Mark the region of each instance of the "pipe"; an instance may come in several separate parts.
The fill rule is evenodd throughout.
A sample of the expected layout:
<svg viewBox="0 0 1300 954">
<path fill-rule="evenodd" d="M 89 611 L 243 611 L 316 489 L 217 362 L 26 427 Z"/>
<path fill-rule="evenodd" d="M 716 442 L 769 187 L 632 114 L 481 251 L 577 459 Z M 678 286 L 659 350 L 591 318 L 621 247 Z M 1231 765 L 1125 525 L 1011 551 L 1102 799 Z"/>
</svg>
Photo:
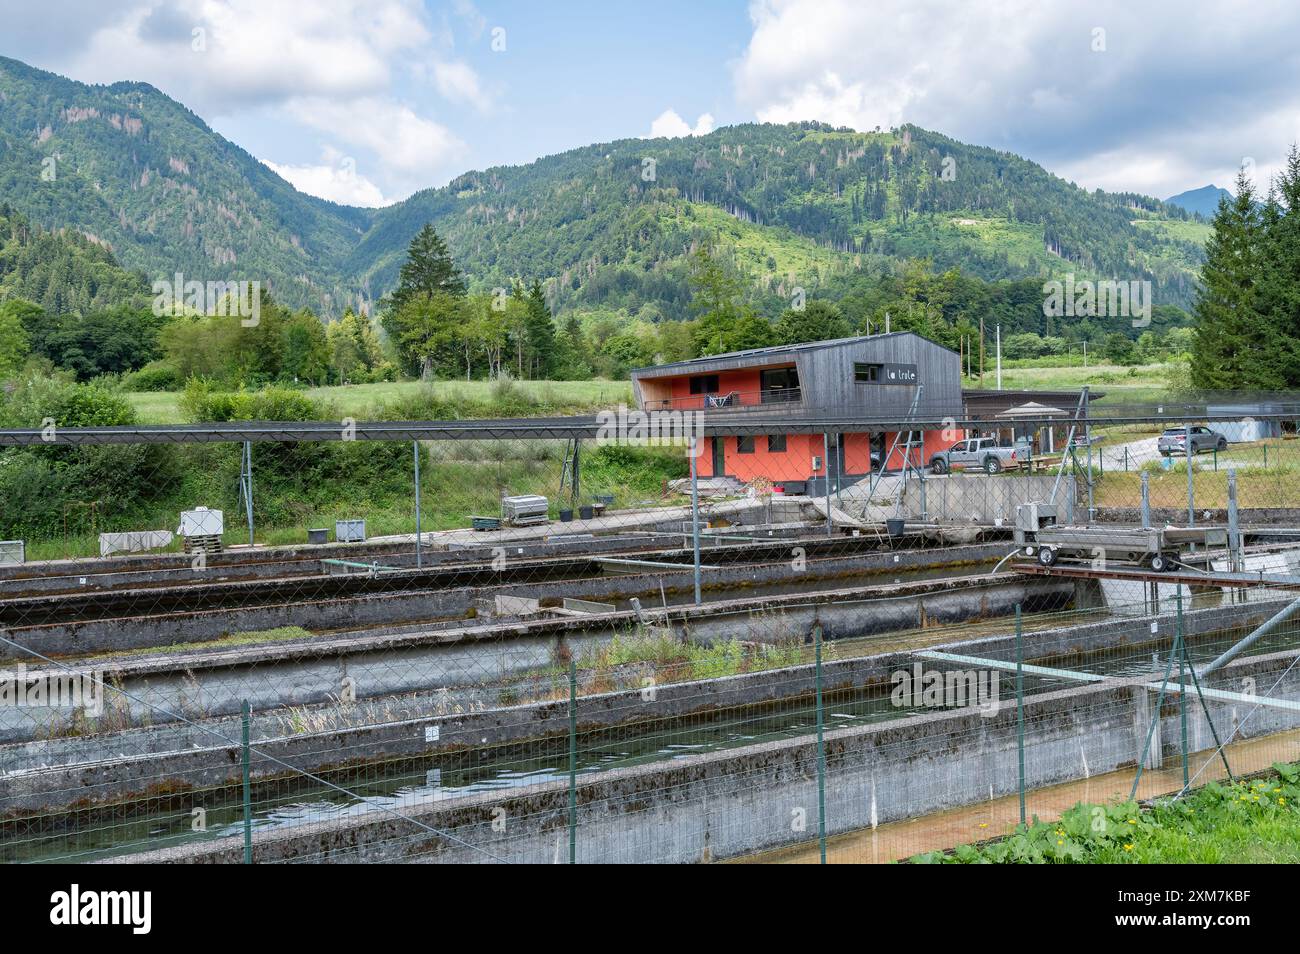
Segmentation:
<svg viewBox="0 0 1300 954">
<path fill-rule="evenodd" d="M 1300 609 L 1300 599 L 1297 599 L 1281 610 L 1274 616 L 1227 650 L 1216 659 L 1197 671 L 1198 678 L 1203 678 L 1225 665 L 1264 636 L 1268 635 Z"/>
</svg>

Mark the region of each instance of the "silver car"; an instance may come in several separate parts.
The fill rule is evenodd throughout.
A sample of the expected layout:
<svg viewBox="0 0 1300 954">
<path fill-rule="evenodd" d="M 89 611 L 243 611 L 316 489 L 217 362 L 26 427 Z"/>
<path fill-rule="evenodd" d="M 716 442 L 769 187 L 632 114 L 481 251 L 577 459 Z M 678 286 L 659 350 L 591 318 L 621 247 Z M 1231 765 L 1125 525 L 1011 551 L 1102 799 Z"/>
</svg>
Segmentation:
<svg viewBox="0 0 1300 954">
<path fill-rule="evenodd" d="M 1189 431 L 1192 444 L 1192 453 L 1197 454 L 1207 451 L 1226 451 L 1228 444 L 1226 437 L 1204 426 L 1196 425 L 1189 428 L 1179 427 L 1167 428 L 1161 435 L 1158 441 L 1158 452 L 1165 457 L 1187 457 L 1186 441 Z"/>
</svg>

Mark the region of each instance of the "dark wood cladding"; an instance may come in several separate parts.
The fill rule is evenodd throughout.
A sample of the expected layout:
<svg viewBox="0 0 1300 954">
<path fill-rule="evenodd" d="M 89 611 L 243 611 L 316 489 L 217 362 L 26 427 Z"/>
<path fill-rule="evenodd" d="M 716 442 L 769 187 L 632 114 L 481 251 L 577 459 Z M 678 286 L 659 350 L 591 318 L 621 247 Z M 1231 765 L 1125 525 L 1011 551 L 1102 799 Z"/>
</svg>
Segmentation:
<svg viewBox="0 0 1300 954">
<path fill-rule="evenodd" d="M 795 365 L 798 375 L 800 399 L 789 407 L 790 416 L 806 417 L 861 414 L 876 419 L 907 417 L 919 386 L 923 388 L 917 414 L 928 419 L 961 418 L 963 411 L 959 355 L 908 331 L 888 334 L 706 358 L 637 370 L 632 373 L 634 395 L 643 408 L 648 397 L 662 389 L 649 383 L 690 375 Z M 916 384 L 859 382 L 854 369 L 858 363 L 916 367 Z M 743 413 L 745 408 L 721 408 L 708 410 L 709 417 Z"/>
</svg>

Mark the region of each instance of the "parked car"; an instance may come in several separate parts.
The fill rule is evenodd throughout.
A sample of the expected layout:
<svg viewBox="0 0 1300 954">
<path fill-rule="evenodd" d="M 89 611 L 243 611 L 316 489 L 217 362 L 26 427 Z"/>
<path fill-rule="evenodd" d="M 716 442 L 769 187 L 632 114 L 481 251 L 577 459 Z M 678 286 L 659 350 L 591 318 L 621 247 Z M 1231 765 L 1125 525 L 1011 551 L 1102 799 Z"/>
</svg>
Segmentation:
<svg viewBox="0 0 1300 954">
<path fill-rule="evenodd" d="M 1229 445 L 1225 436 L 1204 426 L 1197 425 L 1189 428 L 1179 427 L 1170 427 L 1163 432 L 1158 440 L 1158 451 L 1163 457 L 1178 456 L 1187 456 L 1186 444 L 1187 434 L 1190 429 L 1193 454 L 1209 451 L 1225 451 Z"/>
<path fill-rule="evenodd" d="M 955 443 L 951 447 L 932 456 L 930 466 L 934 474 L 946 474 L 955 469 L 979 468 L 990 474 L 997 473 L 1017 462 L 1017 449 L 1013 447 L 999 446 L 996 438 L 972 438 Z"/>
</svg>

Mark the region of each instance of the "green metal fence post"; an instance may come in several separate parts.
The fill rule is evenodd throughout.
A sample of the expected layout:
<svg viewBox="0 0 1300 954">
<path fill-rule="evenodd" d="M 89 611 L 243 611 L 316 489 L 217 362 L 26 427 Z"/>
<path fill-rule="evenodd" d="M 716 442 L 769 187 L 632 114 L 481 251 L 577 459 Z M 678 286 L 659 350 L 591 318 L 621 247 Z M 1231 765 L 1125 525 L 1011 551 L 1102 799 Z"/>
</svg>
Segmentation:
<svg viewBox="0 0 1300 954">
<path fill-rule="evenodd" d="M 822 628 L 819 622 L 814 628 L 816 712 L 817 742 L 818 802 L 819 843 L 820 863 L 825 866 L 827 859 L 825 812 L 825 763 L 824 736 L 824 715 L 822 685 Z"/>
<path fill-rule="evenodd" d="M 422 568 L 422 546 L 421 503 L 420 478 L 420 443 L 416 439 L 413 443 L 415 523 L 416 528 L 415 537 L 415 547 L 417 568 Z"/>
<path fill-rule="evenodd" d="M 1187 656 L 1183 632 L 1182 585 L 1178 584 L 1175 591 L 1176 615 L 1176 640 L 1181 650 L 1179 661 L 1180 711 L 1182 767 L 1183 773 L 1183 792 L 1189 788 L 1189 765 L 1187 711 L 1186 701 L 1187 697 L 1187 687 L 1185 683 L 1184 664 Z"/>
<path fill-rule="evenodd" d="M 1149 722 L 1144 744 L 1137 766 L 1129 800 L 1135 800 L 1145 764 L 1148 758 L 1154 734 L 1159 726 L 1163 705 L 1175 658 L 1183 651 L 1180 633 L 1177 629 L 1171 652 L 1161 682 L 1154 710 Z"/>
<path fill-rule="evenodd" d="M 1016 643 L 1017 662 L 1016 677 L 1018 756 L 1018 782 L 1020 823 L 1023 827 L 1026 823 L 1025 730 L 1024 711 L 1023 652 L 1023 636 L 1021 612 L 1021 604 L 1017 603 L 1015 609 Z"/>
<path fill-rule="evenodd" d="M 569 864 L 576 864 L 576 836 L 577 814 L 576 787 L 577 760 L 576 703 L 576 687 L 577 683 L 576 660 L 571 657 L 569 675 L 569 794 L 568 817 L 569 843 Z"/>
<path fill-rule="evenodd" d="M 243 810 L 244 864 L 252 864 L 252 826 L 251 803 L 250 754 L 250 732 L 251 708 L 248 700 L 242 702 L 242 790 Z"/>
</svg>

